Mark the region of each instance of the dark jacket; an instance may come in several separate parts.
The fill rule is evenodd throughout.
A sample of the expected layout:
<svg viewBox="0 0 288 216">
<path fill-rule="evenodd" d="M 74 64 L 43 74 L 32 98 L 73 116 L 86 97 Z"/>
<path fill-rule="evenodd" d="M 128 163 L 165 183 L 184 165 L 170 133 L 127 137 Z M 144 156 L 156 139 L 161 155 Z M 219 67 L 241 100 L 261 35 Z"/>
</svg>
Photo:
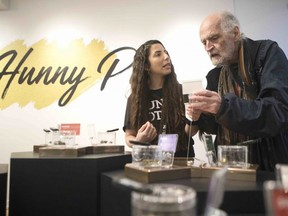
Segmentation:
<svg viewBox="0 0 288 216">
<path fill-rule="evenodd" d="M 249 71 L 249 75 L 254 81 L 254 88 L 249 91 L 254 91 L 255 99 L 250 101 L 238 97 L 234 94 L 230 93 L 223 96 L 221 106 L 218 112 L 215 116 L 202 114 L 199 123 L 199 129 L 207 133 L 216 134 L 215 145 L 217 150 L 218 141 L 217 137 L 218 127 L 225 127 L 235 132 L 256 138 L 261 138 L 261 141 L 249 147 L 250 159 L 250 163 L 259 164 L 259 169 L 273 171 L 276 163 L 288 163 L 288 62 L 286 56 L 277 43 L 270 40 L 262 40 L 256 41 L 246 38 L 244 41 L 244 49 L 246 54 L 245 63 Z M 207 89 L 217 92 L 219 77 L 221 68 L 213 68 L 207 75 Z M 240 80 L 240 86 L 243 88 L 242 80 Z"/>
</svg>

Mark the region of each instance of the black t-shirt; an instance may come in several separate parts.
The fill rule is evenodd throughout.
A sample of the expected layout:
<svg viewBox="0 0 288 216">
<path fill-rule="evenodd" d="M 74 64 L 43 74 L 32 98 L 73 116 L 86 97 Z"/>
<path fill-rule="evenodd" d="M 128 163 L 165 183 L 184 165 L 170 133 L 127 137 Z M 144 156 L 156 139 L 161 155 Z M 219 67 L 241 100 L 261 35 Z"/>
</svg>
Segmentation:
<svg viewBox="0 0 288 216">
<path fill-rule="evenodd" d="M 163 128 L 160 128 L 160 124 L 162 115 L 163 93 L 162 88 L 157 90 L 149 90 L 149 95 L 148 99 L 150 102 L 149 108 L 148 113 L 149 111 L 149 117 L 150 118 L 145 121 L 150 121 L 156 129 L 158 134 L 162 133 Z M 130 116 L 131 112 L 130 108 L 131 108 L 130 104 L 131 102 L 128 97 L 126 108 L 123 130 L 129 129 L 133 129 L 130 120 Z M 194 157 L 195 155 L 193 145 L 194 145 L 194 141 L 191 137 L 190 142 L 188 139 L 188 135 L 186 141 L 187 145 L 190 144 L 189 157 Z M 187 155 L 187 151 L 176 151 L 175 156 L 178 157 L 186 157 Z M 150 143 L 157 145 L 158 140 L 158 136 Z M 185 128 L 183 128 L 183 133 L 186 133 L 184 132 Z M 179 140 L 178 143 L 179 145 Z"/>
<path fill-rule="evenodd" d="M 160 124 L 161 120 L 162 110 L 163 96 L 162 89 L 157 89 L 159 90 L 149 90 L 149 98 L 150 103 L 148 113 L 149 111 L 149 119 L 146 120 L 149 121 L 150 121 L 157 130 L 157 133 L 161 133 L 162 132 L 162 128 L 160 128 Z M 133 129 L 130 120 L 130 112 L 131 114 L 130 107 L 130 102 L 129 97 L 127 101 L 126 110 L 124 124 L 123 130 L 125 131 L 127 127 L 127 129 Z"/>
</svg>

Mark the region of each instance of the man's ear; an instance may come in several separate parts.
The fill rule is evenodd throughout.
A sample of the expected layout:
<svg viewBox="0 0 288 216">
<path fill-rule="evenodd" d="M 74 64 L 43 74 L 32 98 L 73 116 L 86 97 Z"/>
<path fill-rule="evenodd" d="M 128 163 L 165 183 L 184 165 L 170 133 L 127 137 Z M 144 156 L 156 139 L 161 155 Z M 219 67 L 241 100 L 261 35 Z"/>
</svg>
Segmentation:
<svg viewBox="0 0 288 216">
<path fill-rule="evenodd" d="M 238 26 L 235 26 L 233 30 L 234 36 L 234 40 L 236 41 L 240 40 L 241 36 L 241 34 L 240 30 Z"/>
</svg>

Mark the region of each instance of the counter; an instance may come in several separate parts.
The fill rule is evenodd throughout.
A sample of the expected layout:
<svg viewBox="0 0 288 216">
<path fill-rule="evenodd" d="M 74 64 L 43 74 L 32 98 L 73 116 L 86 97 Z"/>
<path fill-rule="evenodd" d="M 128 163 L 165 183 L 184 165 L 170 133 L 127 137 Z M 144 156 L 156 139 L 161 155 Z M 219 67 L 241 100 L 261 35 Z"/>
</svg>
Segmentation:
<svg viewBox="0 0 288 216">
<path fill-rule="evenodd" d="M 40 158 L 38 153 L 30 152 L 11 153 L 10 172 L 9 216 L 65 216 L 77 216 L 81 215 L 90 216 L 96 216 L 100 215 L 100 198 L 101 194 L 100 185 L 100 173 L 119 169 L 123 169 L 126 163 L 131 163 L 131 153 L 111 154 L 94 154 L 73 158 L 48 158 L 50 157 Z"/>
</svg>

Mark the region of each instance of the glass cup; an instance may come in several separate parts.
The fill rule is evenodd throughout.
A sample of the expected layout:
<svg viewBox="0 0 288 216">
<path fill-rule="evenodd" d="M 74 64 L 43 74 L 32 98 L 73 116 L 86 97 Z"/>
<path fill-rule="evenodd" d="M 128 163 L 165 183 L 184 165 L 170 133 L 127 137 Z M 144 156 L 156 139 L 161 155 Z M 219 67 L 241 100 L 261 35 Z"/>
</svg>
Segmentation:
<svg viewBox="0 0 288 216">
<path fill-rule="evenodd" d="M 97 135 L 97 144 L 108 144 L 115 145 L 116 143 L 116 132 L 98 132 Z"/>
<path fill-rule="evenodd" d="M 97 143 L 96 134 L 95 125 L 93 124 L 88 124 L 87 126 L 88 134 L 91 146 L 92 145 Z"/>
<path fill-rule="evenodd" d="M 60 139 L 61 143 L 62 143 L 68 147 L 75 147 L 76 145 L 76 132 L 73 130 L 65 130 L 61 131 Z"/>
<path fill-rule="evenodd" d="M 175 152 L 173 151 L 164 151 L 163 149 L 162 154 L 162 167 L 167 168 L 171 168 L 173 165 L 174 160 L 174 156 Z"/>
<path fill-rule="evenodd" d="M 218 148 L 218 164 L 219 166 L 223 166 L 228 165 L 228 167 L 237 168 L 247 168 L 248 166 L 247 159 L 248 161 L 248 153 L 247 146 L 227 145 L 219 145 Z"/>
<path fill-rule="evenodd" d="M 162 153 L 161 148 L 155 145 L 148 146 L 140 145 L 133 145 L 132 150 L 132 164 L 141 167 L 148 167 L 146 168 L 153 167 L 161 167 L 162 163 Z"/>
<path fill-rule="evenodd" d="M 50 130 L 45 130 L 45 145 L 52 145 L 53 144 L 52 139 L 52 134 Z"/>
<path fill-rule="evenodd" d="M 131 196 L 131 206 L 132 216 L 196 216 L 196 194 L 195 190 L 189 187 L 181 185 L 171 184 L 153 184 L 155 185 L 150 185 L 152 193 L 147 193 L 147 194 L 134 191 Z"/>
<path fill-rule="evenodd" d="M 52 142 L 51 140 L 52 144 L 53 145 L 60 145 L 62 144 L 60 140 L 60 133 L 58 129 L 54 128 L 50 128 L 52 132 L 51 131 L 52 135 L 51 134 L 52 138 Z"/>
<path fill-rule="evenodd" d="M 161 148 L 162 152 L 162 167 L 169 168 L 171 168 L 173 165 L 174 159 L 174 155 L 176 150 L 178 139 L 178 134 L 159 134 L 158 141 L 158 146 Z"/>
</svg>

